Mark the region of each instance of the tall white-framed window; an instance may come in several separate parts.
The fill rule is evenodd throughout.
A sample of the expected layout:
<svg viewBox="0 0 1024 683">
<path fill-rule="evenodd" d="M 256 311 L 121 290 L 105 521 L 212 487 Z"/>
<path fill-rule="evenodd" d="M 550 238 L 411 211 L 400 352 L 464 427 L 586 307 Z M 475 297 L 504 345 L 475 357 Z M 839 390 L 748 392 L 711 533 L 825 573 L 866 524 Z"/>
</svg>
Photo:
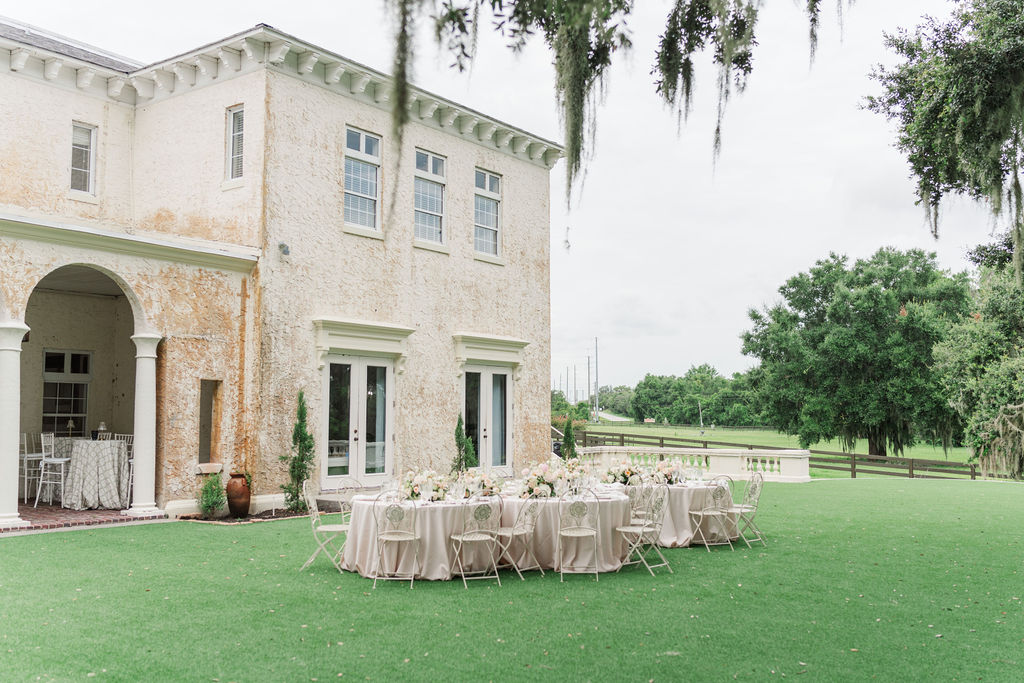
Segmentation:
<svg viewBox="0 0 1024 683">
<path fill-rule="evenodd" d="M 91 380 L 91 356 L 90 352 L 78 351 L 45 349 L 43 353 L 42 432 L 52 432 L 59 435 L 76 436 L 83 436 L 87 434 L 89 384 Z"/>
<path fill-rule="evenodd" d="M 444 217 L 445 168 L 446 164 L 445 158 L 426 151 L 416 149 L 415 154 L 414 199 L 414 227 L 415 239 L 444 245 L 446 241 Z"/>
<path fill-rule="evenodd" d="M 90 194 L 95 194 L 96 131 L 96 127 L 80 123 L 73 123 L 72 137 L 70 189 Z"/>
<path fill-rule="evenodd" d="M 500 256 L 500 213 L 501 191 L 501 176 L 478 168 L 475 172 L 474 219 L 474 251 L 493 256 Z"/>
<path fill-rule="evenodd" d="M 345 224 L 375 231 L 380 231 L 380 191 L 381 137 L 352 128 L 346 128 L 345 148 L 344 219 Z"/>
<path fill-rule="evenodd" d="M 512 425 L 513 395 L 513 374 L 511 368 L 492 366 L 482 366 L 466 365 L 464 375 L 464 419 L 466 436 L 472 440 L 481 469 L 511 474 L 513 461 L 512 453 L 513 443 Z"/>
<path fill-rule="evenodd" d="M 226 148 L 227 152 L 226 163 L 226 179 L 231 180 L 243 178 L 244 142 L 244 110 L 243 105 L 237 105 L 227 109 Z"/>
</svg>

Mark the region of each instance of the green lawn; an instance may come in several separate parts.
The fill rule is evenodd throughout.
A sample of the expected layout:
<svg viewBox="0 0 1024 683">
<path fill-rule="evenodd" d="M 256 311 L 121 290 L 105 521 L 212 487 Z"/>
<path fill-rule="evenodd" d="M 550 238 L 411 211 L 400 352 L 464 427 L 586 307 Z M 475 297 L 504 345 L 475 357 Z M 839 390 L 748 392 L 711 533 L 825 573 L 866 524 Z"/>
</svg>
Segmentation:
<svg viewBox="0 0 1024 683">
<path fill-rule="evenodd" d="M 0 671 L 2 680 L 150 680 L 290 681 L 352 678 L 375 680 L 756 680 L 807 673 L 810 679 L 1020 680 L 1024 626 L 1022 576 L 1024 489 L 1013 483 L 878 479 L 766 485 L 760 523 L 770 538 L 768 547 L 666 550 L 676 574 L 653 577 L 634 569 L 594 579 L 530 573 L 524 583 L 505 573 L 503 585 L 419 582 L 413 590 L 395 582 L 371 590 L 371 581 L 338 572 L 322 557 L 306 573 L 296 571 L 313 548 L 306 519 L 237 526 L 215 526 L 183 522 L 0 538 Z"/>
<path fill-rule="evenodd" d="M 770 430 L 748 430 L 732 428 L 706 428 L 702 437 L 698 428 L 653 425 L 621 424 L 608 422 L 597 425 L 588 425 L 587 430 L 594 433 L 601 432 L 639 434 L 650 436 L 667 436 L 726 442 L 793 448 L 801 448 L 797 437 Z M 937 460 L 949 460 L 955 462 L 967 462 L 969 451 L 964 447 L 951 448 L 947 453 L 941 448 L 925 444 L 906 449 L 902 457 Z M 837 440 L 815 444 L 810 447 L 816 450 L 841 451 L 841 444 Z M 867 440 L 858 441 L 856 452 L 867 453 Z"/>
</svg>

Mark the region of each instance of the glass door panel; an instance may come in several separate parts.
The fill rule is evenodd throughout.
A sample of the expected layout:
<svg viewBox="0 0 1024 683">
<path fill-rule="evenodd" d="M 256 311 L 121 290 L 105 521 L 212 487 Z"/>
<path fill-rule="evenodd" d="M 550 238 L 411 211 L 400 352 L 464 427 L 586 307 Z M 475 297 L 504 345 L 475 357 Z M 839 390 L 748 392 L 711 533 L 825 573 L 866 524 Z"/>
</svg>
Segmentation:
<svg viewBox="0 0 1024 683">
<path fill-rule="evenodd" d="M 352 365 L 331 363 L 329 373 L 328 426 L 327 446 L 327 476 L 347 476 L 350 472 L 350 436 L 352 407 L 351 402 L 351 385 Z"/>
<path fill-rule="evenodd" d="M 386 474 L 387 396 L 387 368 L 376 366 L 366 366 L 365 428 L 365 474 Z"/>
<path fill-rule="evenodd" d="M 465 409 L 464 418 L 466 434 L 474 444 L 480 466 L 485 469 L 508 468 L 511 464 L 511 422 L 512 400 L 510 371 L 503 368 L 479 367 L 465 371 Z"/>
<path fill-rule="evenodd" d="M 466 372 L 464 427 L 466 435 L 473 444 L 474 452 L 478 457 L 478 462 L 482 462 L 485 458 L 480 448 L 481 403 L 480 391 L 481 379 L 481 372 Z"/>
<path fill-rule="evenodd" d="M 507 401 L 506 391 L 507 387 L 507 375 L 494 373 L 492 377 L 492 390 L 490 415 L 491 429 L 490 433 L 491 463 L 491 467 L 501 467 L 507 465 L 507 445 L 506 441 L 507 429 L 507 413 L 506 409 Z"/>
</svg>

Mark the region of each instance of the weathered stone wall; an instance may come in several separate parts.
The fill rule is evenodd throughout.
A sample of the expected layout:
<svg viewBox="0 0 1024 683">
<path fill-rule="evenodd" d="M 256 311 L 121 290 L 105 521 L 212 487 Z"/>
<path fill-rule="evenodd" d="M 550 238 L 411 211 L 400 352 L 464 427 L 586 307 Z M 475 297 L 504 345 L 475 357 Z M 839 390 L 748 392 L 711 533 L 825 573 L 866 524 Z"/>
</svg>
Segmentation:
<svg viewBox="0 0 1024 683">
<path fill-rule="evenodd" d="M 324 452 L 323 372 L 317 369 L 312 320 L 322 315 L 412 326 L 405 371 L 396 378 L 395 426 L 397 470 L 426 465 L 446 472 L 454 450 L 453 430 L 464 401 L 463 380 L 456 362 L 453 333 L 468 332 L 515 337 L 529 341 L 514 396 L 514 466 L 548 456 L 549 292 L 549 189 L 547 170 L 415 122 L 408 127 L 400 166 L 391 140 L 389 113 L 272 72 L 268 75 L 267 162 L 267 244 L 288 243 L 289 255 L 270 248 L 261 264 L 261 354 L 263 414 L 259 436 L 263 462 L 274 468 L 272 457 L 288 446 L 297 390 L 305 389 L 320 454 Z M 344 141 L 346 124 L 381 135 L 383 141 L 383 176 L 384 240 L 344 232 L 343 228 Z M 413 186 L 414 150 L 419 147 L 447 157 L 445 206 L 448 254 L 413 247 Z M 502 175 L 503 266 L 473 259 L 474 170 L 477 166 Z"/>
</svg>

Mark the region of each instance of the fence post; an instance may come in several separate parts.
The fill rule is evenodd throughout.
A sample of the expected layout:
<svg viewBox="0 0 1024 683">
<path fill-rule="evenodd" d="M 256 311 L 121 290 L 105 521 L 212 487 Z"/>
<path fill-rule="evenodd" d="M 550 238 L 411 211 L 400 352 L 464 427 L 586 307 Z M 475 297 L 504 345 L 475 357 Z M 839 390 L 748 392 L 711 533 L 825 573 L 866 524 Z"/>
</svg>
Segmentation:
<svg viewBox="0 0 1024 683">
<path fill-rule="evenodd" d="M 914 478 L 914 458 L 910 458 L 908 461 L 908 478 Z"/>
<path fill-rule="evenodd" d="M 619 445 L 620 447 L 625 445 L 625 434 L 620 432 L 619 437 Z"/>
<path fill-rule="evenodd" d="M 851 478 L 856 478 L 856 463 L 855 454 L 850 454 L 851 474 Z"/>
<path fill-rule="evenodd" d="M 708 447 L 708 443 L 707 441 L 703 441 L 702 443 L 703 445 L 701 446 L 705 449 L 709 448 Z"/>
<path fill-rule="evenodd" d="M 664 449 L 665 445 L 665 440 L 663 435 L 659 439 L 659 447 Z"/>
<path fill-rule="evenodd" d="M 971 479 L 974 480 L 976 479 L 976 465 L 973 463 L 970 464 Z"/>
</svg>

